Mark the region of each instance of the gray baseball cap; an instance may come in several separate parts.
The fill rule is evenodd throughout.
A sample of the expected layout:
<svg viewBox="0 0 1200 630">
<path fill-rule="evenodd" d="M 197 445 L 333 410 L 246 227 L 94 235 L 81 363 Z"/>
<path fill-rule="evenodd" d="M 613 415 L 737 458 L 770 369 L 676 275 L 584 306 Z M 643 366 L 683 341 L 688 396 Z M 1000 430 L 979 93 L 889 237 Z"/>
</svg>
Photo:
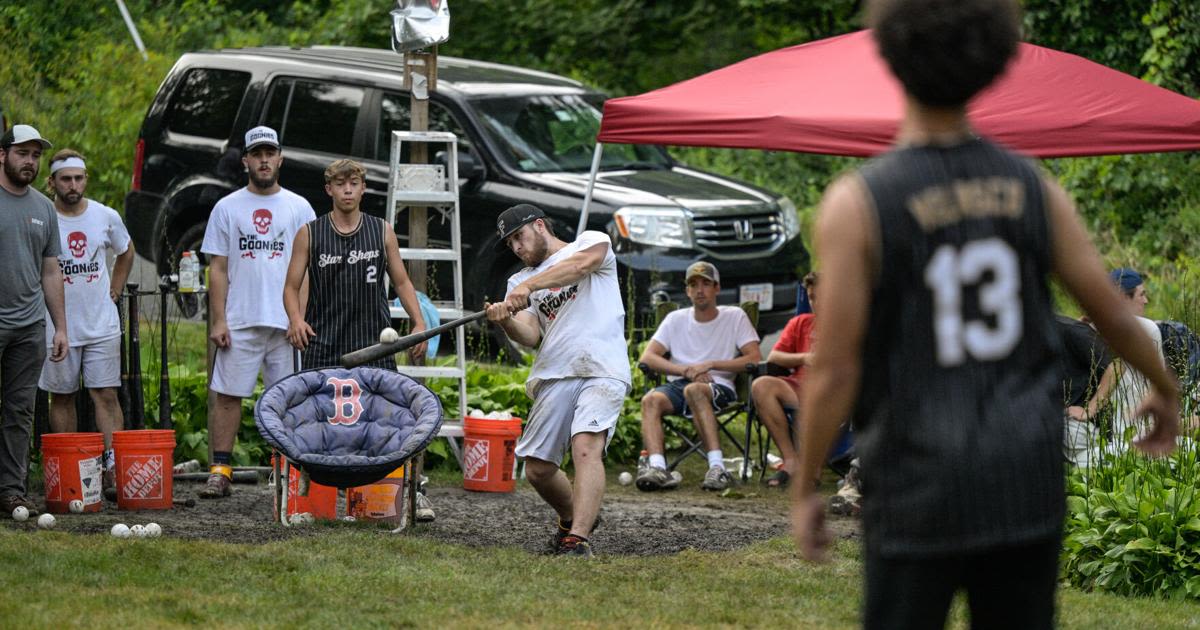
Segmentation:
<svg viewBox="0 0 1200 630">
<path fill-rule="evenodd" d="M 43 150 L 48 150 L 53 146 L 50 142 L 42 138 L 38 130 L 29 125 L 21 124 L 17 124 L 3 134 L 0 138 L 0 148 L 7 150 L 11 145 L 21 144 L 32 141 L 38 142 L 41 146 Z"/>
</svg>

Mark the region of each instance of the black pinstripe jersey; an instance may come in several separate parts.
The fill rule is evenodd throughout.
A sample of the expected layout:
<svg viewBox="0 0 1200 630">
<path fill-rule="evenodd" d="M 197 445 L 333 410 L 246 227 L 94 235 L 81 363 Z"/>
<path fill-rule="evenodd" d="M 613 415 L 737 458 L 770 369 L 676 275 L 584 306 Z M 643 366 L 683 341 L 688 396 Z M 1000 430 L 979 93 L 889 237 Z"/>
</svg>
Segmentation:
<svg viewBox="0 0 1200 630">
<path fill-rule="evenodd" d="M 309 223 L 310 238 L 308 270 L 309 296 L 305 319 L 317 334 L 303 354 L 304 369 L 339 365 L 342 354 L 378 343 L 380 331 L 391 325 L 387 300 L 386 283 L 387 264 L 384 243 L 385 222 L 381 219 L 363 214 L 358 228 L 351 234 L 341 234 L 334 227 L 331 212 Z M 394 357 L 386 357 L 368 365 L 395 369 Z"/>
<path fill-rule="evenodd" d="M 888 555 L 960 552 L 1045 539 L 1061 530 L 1064 512 L 1063 431 L 1058 338 L 1046 276 L 1050 271 L 1050 236 L 1040 176 L 1033 164 L 985 140 L 974 139 L 952 147 L 901 147 L 867 163 L 860 172 L 874 207 L 881 249 L 863 354 L 863 383 L 853 416 L 863 477 L 864 534 L 869 548 Z"/>
</svg>

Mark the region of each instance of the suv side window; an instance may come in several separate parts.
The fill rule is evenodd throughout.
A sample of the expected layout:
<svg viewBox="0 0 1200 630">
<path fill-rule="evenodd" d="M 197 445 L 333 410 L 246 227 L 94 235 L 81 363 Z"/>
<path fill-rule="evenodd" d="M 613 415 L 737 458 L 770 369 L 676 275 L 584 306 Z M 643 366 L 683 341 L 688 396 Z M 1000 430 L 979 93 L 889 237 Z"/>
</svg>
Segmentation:
<svg viewBox="0 0 1200 630">
<path fill-rule="evenodd" d="M 366 90 L 356 86 L 289 79 L 275 81 L 267 107 L 267 114 L 264 123 L 277 131 L 284 146 L 343 155 L 351 155 L 356 125 Z"/>
<path fill-rule="evenodd" d="M 187 72 L 176 91 L 166 117 L 166 127 L 170 132 L 216 139 L 228 138 L 245 91 L 250 79 L 250 73 L 239 71 L 204 68 L 193 68 Z"/>
<path fill-rule="evenodd" d="M 410 113 L 410 96 L 394 93 L 383 93 L 380 105 L 380 118 L 375 146 L 376 159 L 385 162 L 389 160 L 391 147 L 391 132 L 396 131 L 407 131 L 411 130 Z M 470 139 L 454 116 L 443 106 L 430 100 L 429 111 L 429 130 L 434 131 L 447 131 L 457 135 L 460 153 L 471 149 Z M 407 148 L 402 146 L 402 160 L 407 160 Z"/>
</svg>

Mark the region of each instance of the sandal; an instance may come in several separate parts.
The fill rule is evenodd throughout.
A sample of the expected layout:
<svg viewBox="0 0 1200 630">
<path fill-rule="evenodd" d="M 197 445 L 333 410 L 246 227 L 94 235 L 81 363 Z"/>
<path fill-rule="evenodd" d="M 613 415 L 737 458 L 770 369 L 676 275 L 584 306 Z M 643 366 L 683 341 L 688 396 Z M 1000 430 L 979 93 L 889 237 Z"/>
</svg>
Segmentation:
<svg viewBox="0 0 1200 630">
<path fill-rule="evenodd" d="M 767 486 L 773 488 L 786 488 L 790 482 L 790 473 L 783 469 L 779 470 L 767 480 Z"/>
</svg>

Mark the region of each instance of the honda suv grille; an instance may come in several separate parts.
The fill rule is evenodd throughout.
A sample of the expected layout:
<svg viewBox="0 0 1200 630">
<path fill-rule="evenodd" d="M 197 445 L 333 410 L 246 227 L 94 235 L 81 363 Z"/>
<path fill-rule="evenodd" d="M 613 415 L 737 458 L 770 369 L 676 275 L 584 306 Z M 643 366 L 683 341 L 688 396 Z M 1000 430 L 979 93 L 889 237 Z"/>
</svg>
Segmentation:
<svg viewBox="0 0 1200 630">
<path fill-rule="evenodd" d="M 694 216 L 692 220 L 696 242 L 702 248 L 719 258 L 732 258 L 747 255 L 754 255 L 775 249 L 783 243 L 785 231 L 777 210 L 767 209 L 757 211 L 715 216 Z"/>
</svg>

